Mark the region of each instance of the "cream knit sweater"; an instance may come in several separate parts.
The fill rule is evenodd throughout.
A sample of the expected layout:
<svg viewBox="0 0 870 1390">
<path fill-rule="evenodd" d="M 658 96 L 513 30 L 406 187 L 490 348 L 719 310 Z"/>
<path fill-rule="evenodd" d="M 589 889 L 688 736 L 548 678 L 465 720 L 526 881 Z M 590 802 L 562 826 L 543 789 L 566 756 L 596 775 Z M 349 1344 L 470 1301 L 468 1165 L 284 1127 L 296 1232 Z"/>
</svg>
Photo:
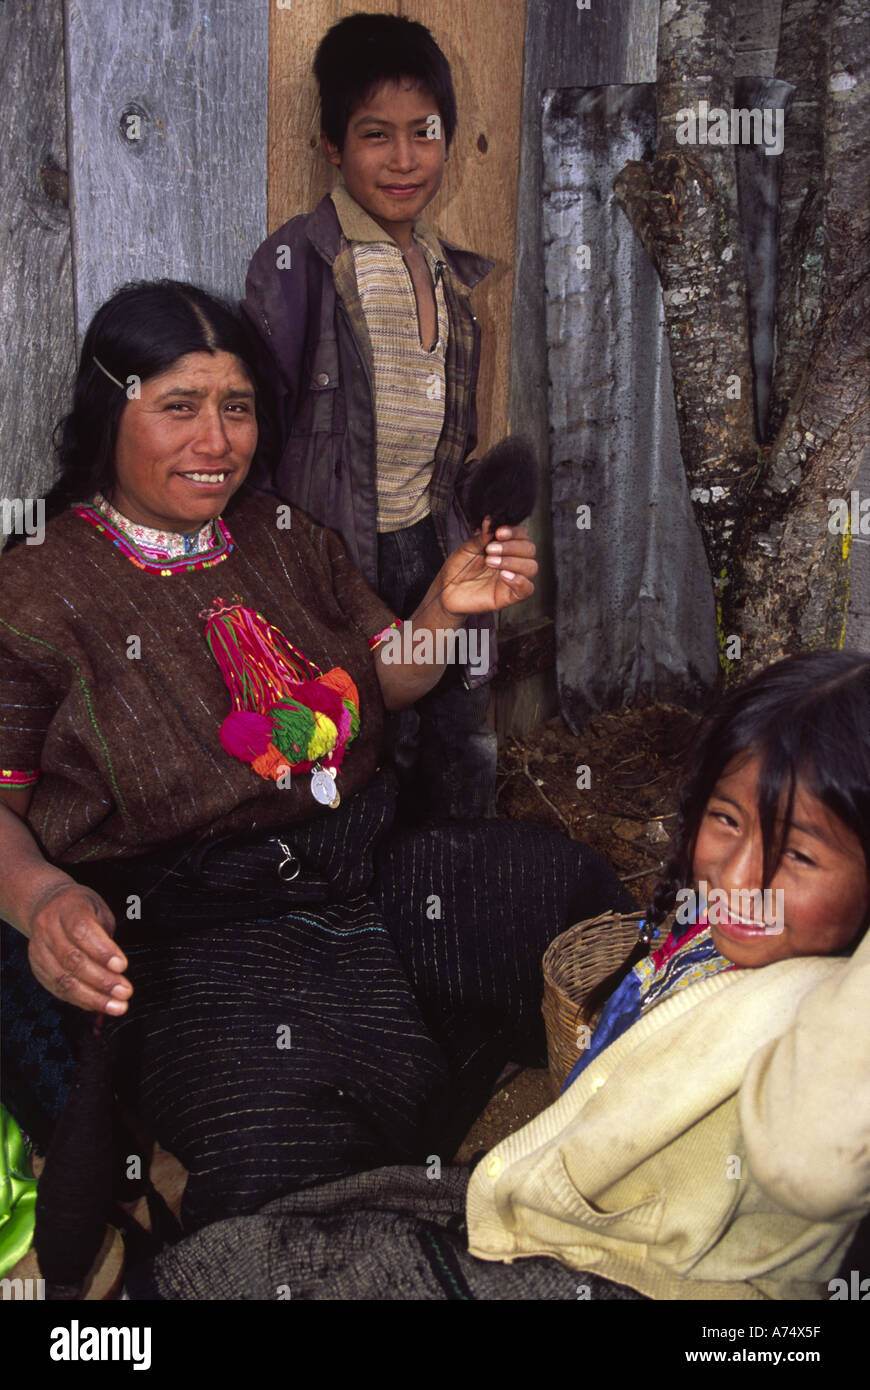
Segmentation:
<svg viewBox="0 0 870 1390">
<path fill-rule="evenodd" d="M 490 1261 L 542 1254 L 616 1280 L 658 1299 L 827 1298 L 827 1286 L 870 1199 L 870 937 L 852 959 L 806 958 L 714 976 L 665 999 L 601 1054 L 555 1104 L 491 1151 L 472 1176 L 466 1205 L 471 1253 Z"/>
</svg>

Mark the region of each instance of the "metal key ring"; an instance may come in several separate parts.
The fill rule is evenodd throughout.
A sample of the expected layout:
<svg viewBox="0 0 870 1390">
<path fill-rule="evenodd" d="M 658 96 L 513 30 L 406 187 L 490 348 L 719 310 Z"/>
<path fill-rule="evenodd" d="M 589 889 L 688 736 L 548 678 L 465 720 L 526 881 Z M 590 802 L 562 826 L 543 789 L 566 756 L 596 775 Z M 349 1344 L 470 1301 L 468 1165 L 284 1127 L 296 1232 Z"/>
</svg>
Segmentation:
<svg viewBox="0 0 870 1390">
<path fill-rule="evenodd" d="M 278 875 L 284 882 L 290 882 L 296 879 L 301 871 L 301 864 L 284 841 L 276 837 L 277 843 L 286 857 L 279 863 L 277 871 Z"/>
</svg>

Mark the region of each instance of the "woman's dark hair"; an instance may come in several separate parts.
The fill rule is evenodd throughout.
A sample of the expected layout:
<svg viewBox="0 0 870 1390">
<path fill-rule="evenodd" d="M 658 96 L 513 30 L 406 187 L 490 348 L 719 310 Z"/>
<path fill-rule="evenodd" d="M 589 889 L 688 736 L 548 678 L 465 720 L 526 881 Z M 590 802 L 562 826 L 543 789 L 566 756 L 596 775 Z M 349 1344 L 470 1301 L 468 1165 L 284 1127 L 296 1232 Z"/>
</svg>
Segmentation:
<svg viewBox="0 0 870 1390">
<path fill-rule="evenodd" d="M 74 504 L 89 500 L 95 491 L 108 489 L 113 479 L 115 448 L 120 418 L 129 398 L 128 393 L 190 352 L 230 352 L 243 363 L 255 387 L 259 434 L 252 470 L 272 446 L 272 412 L 261 367 L 264 355 L 252 331 L 232 307 L 195 286 L 171 280 L 131 283 L 121 288 L 97 310 L 85 334 L 74 388 L 72 409 L 55 430 L 61 474 L 45 501 L 47 520 Z"/>
<path fill-rule="evenodd" d="M 678 891 L 692 885 L 694 852 L 704 810 L 727 764 L 742 754 L 759 758 L 759 815 L 763 844 L 763 889 L 769 885 L 778 866 L 799 780 L 855 834 L 861 844 L 870 878 L 870 655 L 847 651 L 806 653 L 779 661 L 724 697 L 698 727 L 691 754 L 689 774 L 681 790 L 676 831 L 671 853 L 647 911 L 646 931 L 660 926 L 674 909 Z M 584 1003 L 584 1016 L 594 1015 L 634 965 L 650 951 L 649 941 L 643 936 L 624 963 L 598 984 Z"/>
<path fill-rule="evenodd" d="M 422 24 L 397 15 L 357 13 L 344 19 L 332 27 L 320 42 L 314 59 L 313 70 L 319 86 L 321 107 L 321 127 L 331 144 L 342 151 L 351 115 L 383 83 L 398 83 L 404 79 L 430 91 L 437 105 L 448 151 L 457 125 L 457 107 L 449 63 L 427 28 Z"/>
</svg>

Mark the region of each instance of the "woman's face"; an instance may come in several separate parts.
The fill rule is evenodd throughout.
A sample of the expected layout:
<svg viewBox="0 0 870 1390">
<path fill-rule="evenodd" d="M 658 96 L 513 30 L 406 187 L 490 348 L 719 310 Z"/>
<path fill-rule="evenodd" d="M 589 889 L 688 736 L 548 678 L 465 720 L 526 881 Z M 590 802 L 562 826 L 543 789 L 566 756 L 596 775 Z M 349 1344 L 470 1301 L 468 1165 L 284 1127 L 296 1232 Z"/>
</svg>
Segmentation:
<svg viewBox="0 0 870 1390">
<path fill-rule="evenodd" d="M 714 889 L 726 891 L 727 905 L 719 892 L 716 908 L 709 911 L 712 938 L 718 950 L 736 965 L 750 968 L 797 956 L 832 954 L 849 945 L 861 929 L 870 908 L 870 887 L 863 848 L 856 835 L 801 783 L 797 783 L 790 823 L 784 827 L 782 856 L 774 874 L 767 903 L 781 905 L 772 929 L 763 923 L 774 919 L 769 911 L 759 911 L 764 900 L 747 896 L 762 889 L 763 845 L 758 809 L 759 758 L 744 755 L 727 764 L 705 809 L 695 847 L 693 873 L 696 883 L 707 882 L 709 899 Z"/>
<path fill-rule="evenodd" d="M 159 530 L 191 534 L 220 514 L 247 476 L 258 438 L 253 385 L 242 362 L 233 355 L 222 351 L 214 353 L 196 352 L 180 357 L 168 370 L 142 383 L 140 398 L 128 401 L 120 420 L 115 449 L 113 486 L 107 494 L 114 507 L 131 521 Z"/>
</svg>

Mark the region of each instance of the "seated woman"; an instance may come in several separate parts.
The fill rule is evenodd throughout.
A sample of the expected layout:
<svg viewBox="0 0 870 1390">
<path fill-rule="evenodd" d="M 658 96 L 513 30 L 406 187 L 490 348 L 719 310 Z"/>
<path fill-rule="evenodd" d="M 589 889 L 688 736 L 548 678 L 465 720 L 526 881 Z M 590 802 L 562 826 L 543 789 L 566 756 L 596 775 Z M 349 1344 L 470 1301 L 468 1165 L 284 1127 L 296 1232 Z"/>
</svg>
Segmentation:
<svg viewBox="0 0 870 1390">
<path fill-rule="evenodd" d="M 870 716 L 870 656 L 836 651 L 780 661 L 728 697 L 703 729 L 694 769 L 684 791 L 673 853 L 649 916 L 655 926 L 692 896 L 709 904 L 697 924 L 682 923 L 618 988 L 592 1035 L 592 1044 L 557 1103 L 488 1153 L 470 1176 L 455 1168 L 428 1185 L 422 1170 L 394 1169 L 280 1199 L 249 1219 L 223 1222 L 179 1244 L 130 1281 L 134 1297 L 188 1298 L 295 1298 L 614 1298 L 633 1290 L 658 1299 L 844 1297 L 849 1241 L 870 1209 Z M 243 1249 L 247 1277 L 237 1278 Z"/>
<path fill-rule="evenodd" d="M 391 831 L 394 788 L 377 766 L 384 710 L 411 704 L 440 678 L 439 642 L 426 665 L 383 660 L 382 640 L 395 620 L 349 563 L 337 537 L 272 499 L 239 497 L 257 446 L 261 407 L 253 347 L 235 313 L 192 286 L 164 282 L 125 287 L 98 311 L 85 338 L 71 413 L 63 424 L 60 479 L 51 496 L 44 545 L 19 547 L 0 560 L 0 797 L 0 915 L 25 935 L 34 976 L 63 1004 L 111 1017 L 126 1090 L 150 1131 L 190 1169 L 182 1216 L 189 1229 L 312 1183 L 381 1164 L 449 1155 L 506 1060 L 540 1056 L 540 957 L 548 939 L 578 916 L 631 902 L 613 874 L 591 851 L 541 829 L 492 823 L 410 834 Z M 534 548 L 522 527 L 471 540 L 449 557 L 413 618 L 414 638 L 461 627 L 467 614 L 507 607 L 533 592 Z"/>
</svg>

